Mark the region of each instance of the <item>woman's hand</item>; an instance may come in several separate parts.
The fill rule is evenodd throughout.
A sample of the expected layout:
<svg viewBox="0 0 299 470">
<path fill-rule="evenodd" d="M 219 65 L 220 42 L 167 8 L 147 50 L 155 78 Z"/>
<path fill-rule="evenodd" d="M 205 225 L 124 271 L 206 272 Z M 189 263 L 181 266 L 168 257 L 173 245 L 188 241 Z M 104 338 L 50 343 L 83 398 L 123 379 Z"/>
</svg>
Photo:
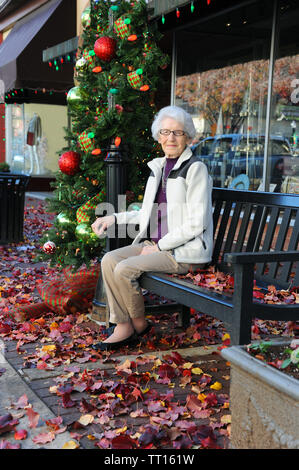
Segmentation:
<svg viewBox="0 0 299 470">
<path fill-rule="evenodd" d="M 143 247 L 141 252 L 140 255 L 146 255 L 154 253 L 160 251 L 157 245 L 156 244 L 154 245 L 147 245 Z"/>
<path fill-rule="evenodd" d="M 109 227 L 115 223 L 115 216 L 113 215 L 110 216 L 100 217 L 96 219 L 94 223 L 91 226 L 92 229 L 94 233 L 98 236 L 102 235 L 107 229 Z"/>
</svg>

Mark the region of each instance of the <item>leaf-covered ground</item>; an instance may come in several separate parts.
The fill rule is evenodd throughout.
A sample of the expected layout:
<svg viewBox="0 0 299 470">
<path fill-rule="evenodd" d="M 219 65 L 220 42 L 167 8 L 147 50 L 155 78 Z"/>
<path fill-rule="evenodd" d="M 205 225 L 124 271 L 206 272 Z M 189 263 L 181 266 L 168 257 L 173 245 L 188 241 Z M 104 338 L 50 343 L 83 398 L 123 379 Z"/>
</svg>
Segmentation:
<svg viewBox="0 0 299 470">
<path fill-rule="evenodd" d="M 75 409 L 78 417 L 68 422 L 57 412 L 57 419 L 46 424 L 47 432 L 32 437 L 32 444 L 38 446 L 55 440 L 56 435 L 71 430 L 73 440 L 65 444 L 71 448 L 80 446 L 80 439 L 88 439 L 95 448 L 158 448 L 224 448 L 228 447 L 230 424 L 229 401 L 229 368 L 219 356 L 219 350 L 229 344 L 229 338 L 221 322 L 193 310 L 190 328 L 183 330 L 177 327 L 177 314 L 152 317 L 153 329 L 134 349 L 125 348 L 119 352 L 99 353 L 90 348 L 93 343 L 104 338 L 103 328 L 90 321 L 86 313 L 79 312 L 65 315 L 60 315 L 54 312 L 31 320 L 16 323 L 11 313 L 16 306 L 37 303 L 41 300 L 36 289 L 39 284 L 61 274 L 54 268 L 50 268 L 47 263 L 33 263 L 36 249 L 40 248 L 39 239 L 51 225 L 53 217 L 45 212 L 45 202 L 34 199 L 26 199 L 25 216 L 25 242 L 0 247 L 0 339 L 16 351 L 21 360 L 23 369 L 35 369 L 43 371 L 63 369 L 63 373 L 58 373 L 48 391 L 58 400 L 60 410 Z M 26 396 L 22 396 L 0 419 L 0 448 L 21 447 L 23 441 L 37 425 L 38 419 Z M 279 335 L 295 336 L 299 327 L 293 322 L 275 322 L 255 320 L 252 327 L 253 338 L 264 338 Z M 212 283 L 218 289 L 230 287 L 231 280 L 216 272 L 211 271 L 194 282 Z M 188 356 L 180 354 L 177 350 L 202 346 L 208 348 L 214 345 L 221 345 L 203 361 L 199 356 Z M 19 412 L 26 414 L 30 424 L 28 429 L 22 429 L 18 417 Z M 5 365 L 0 371 L 0 376 L 5 374 Z M 158 356 L 157 351 L 165 351 Z"/>
</svg>

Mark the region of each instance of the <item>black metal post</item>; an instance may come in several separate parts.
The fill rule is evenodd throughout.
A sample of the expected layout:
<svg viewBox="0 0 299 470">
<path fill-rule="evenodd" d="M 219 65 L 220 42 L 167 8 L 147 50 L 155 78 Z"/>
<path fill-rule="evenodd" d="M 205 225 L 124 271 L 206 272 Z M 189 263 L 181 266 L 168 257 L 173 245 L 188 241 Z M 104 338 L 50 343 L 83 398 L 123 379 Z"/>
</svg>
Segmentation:
<svg viewBox="0 0 299 470">
<path fill-rule="evenodd" d="M 106 181 L 107 195 L 106 200 L 112 207 L 114 212 L 119 212 L 118 203 L 118 196 L 125 193 L 126 183 L 126 170 L 120 149 L 115 144 L 111 144 L 110 149 L 105 160 L 106 166 Z M 119 248 L 121 245 L 118 235 L 118 228 L 116 224 L 112 229 L 110 234 L 107 230 L 106 247 L 106 251 L 110 251 Z"/>
<path fill-rule="evenodd" d="M 126 183 L 126 171 L 124 162 L 119 148 L 112 142 L 105 161 L 106 165 L 106 202 L 110 204 L 113 209 L 113 212 L 118 212 L 118 196 L 125 193 Z M 109 323 L 109 313 L 108 306 L 106 302 L 106 295 L 104 285 L 102 281 L 102 275 L 100 274 L 99 276 L 93 301 L 93 310 L 91 318 L 101 323 L 105 323 L 108 328 Z M 118 228 L 116 224 L 111 230 L 107 230 L 106 246 L 99 261 L 100 263 L 104 254 L 120 247 L 121 245 L 121 241 L 118 236 Z"/>
</svg>

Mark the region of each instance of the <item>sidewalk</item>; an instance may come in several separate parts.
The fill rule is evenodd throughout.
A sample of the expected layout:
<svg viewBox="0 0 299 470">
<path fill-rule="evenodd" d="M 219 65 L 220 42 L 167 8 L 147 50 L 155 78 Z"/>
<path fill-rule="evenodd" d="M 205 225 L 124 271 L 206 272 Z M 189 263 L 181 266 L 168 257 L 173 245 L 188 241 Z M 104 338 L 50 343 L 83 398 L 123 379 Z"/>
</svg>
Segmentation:
<svg viewBox="0 0 299 470">
<path fill-rule="evenodd" d="M 193 364 L 193 370 L 200 367 L 206 370 L 208 365 L 214 372 L 218 369 L 218 378 L 229 373 L 229 368 L 219 356 L 214 354 L 219 346 L 201 347 L 160 351 L 155 351 L 143 354 L 139 351 L 122 355 L 113 354 L 113 359 L 82 363 L 74 361 L 69 365 L 62 365 L 50 370 L 44 370 L 25 368 L 21 364 L 24 360 L 24 355 L 20 358 L 13 344 L 5 343 L 6 352 L 0 356 L 0 369 L 3 373 L 0 377 L 0 416 L 11 414 L 13 419 L 18 420 L 15 430 L 26 430 L 27 439 L 16 441 L 14 431 L 3 434 L 0 439 L 15 445 L 19 444 L 21 449 L 58 449 L 69 448 L 96 449 L 95 444 L 99 447 L 105 449 L 110 438 L 127 437 L 127 429 L 131 429 L 131 435 L 136 436 L 143 425 L 146 434 L 151 429 L 150 424 L 160 429 L 160 436 L 163 427 L 172 425 L 171 420 L 178 436 L 188 428 L 195 430 L 200 426 L 208 430 L 208 415 L 196 418 L 189 415 L 187 421 L 173 414 L 172 418 L 164 419 L 164 426 L 161 411 L 166 412 L 176 400 L 170 397 L 172 391 L 182 405 L 184 401 L 183 395 L 187 396 L 189 391 L 174 384 L 170 389 L 168 383 L 157 385 L 160 396 L 166 400 L 169 393 L 169 403 L 167 408 L 159 399 L 148 401 L 153 410 L 151 414 L 145 413 L 138 413 L 142 408 L 142 401 L 138 406 L 137 400 L 133 405 L 137 404 L 134 416 L 134 406 L 125 407 L 121 413 L 113 418 L 100 413 L 101 406 L 91 407 L 85 390 L 72 392 L 71 396 L 77 406 L 64 407 L 52 389 L 61 383 L 67 387 L 67 377 L 74 376 L 72 371 L 76 371 L 77 377 L 85 373 L 93 375 L 94 371 L 111 381 L 115 380 L 114 389 L 117 382 L 125 384 L 120 377 L 115 378 L 117 367 L 119 371 L 129 370 L 133 363 L 138 370 L 145 364 L 145 373 L 149 374 L 154 363 L 163 363 L 163 358 L 169 357 L 174 353 L 183 357 L 187 364 Z M 61 430 L 65 429 L 61 434 L 53 433 L 45 422 L 60 416 L 63 421 L 59 426 Z M 39 416 L 37 428 L 31 428 L 27 415 L 27 403 Z M 228 417 L 229 410 L 225 408 L 218 410 L 217 421 L 221 419 L 219 415 Z M 228 374 L 226 378 L 227 386 L 221 392 L 228 392 L 229 380 Z M 32 440 L 37 437 L 46 443 L 37 444 Z M 28 352 L 33 351 L 33 345 L 27 344 Z M 102 402 L 107 402 L 106 394 L 102 395 Z M 112 396 L 108 401 L 112 404 L 114 400 Z M 156 444 L 153 448 L 163 449 Z M 46 439 L 54 439 L 47 444 Z M 185 416 L 189 409 L 185 407 Z M 182 429 L 176 427 L 181 425 Z"/>
</svg>

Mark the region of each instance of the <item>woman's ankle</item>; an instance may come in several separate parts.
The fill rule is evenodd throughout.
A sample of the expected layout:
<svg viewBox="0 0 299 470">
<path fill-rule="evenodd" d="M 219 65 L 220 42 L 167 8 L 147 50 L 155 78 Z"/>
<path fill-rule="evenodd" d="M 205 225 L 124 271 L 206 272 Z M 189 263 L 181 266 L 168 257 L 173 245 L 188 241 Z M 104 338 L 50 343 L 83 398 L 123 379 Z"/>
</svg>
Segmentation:
<svg viewBox="0 0 299 470">
<path fill-rule="evenodd" d="M 141 333 L 147 326 L 147 324 L 148 324 L 146 319 L 143 315 L 142 317 L 137 317 L 132 319 L 132 323 L 134 328 L 137 333 Z"/>
</svg>

